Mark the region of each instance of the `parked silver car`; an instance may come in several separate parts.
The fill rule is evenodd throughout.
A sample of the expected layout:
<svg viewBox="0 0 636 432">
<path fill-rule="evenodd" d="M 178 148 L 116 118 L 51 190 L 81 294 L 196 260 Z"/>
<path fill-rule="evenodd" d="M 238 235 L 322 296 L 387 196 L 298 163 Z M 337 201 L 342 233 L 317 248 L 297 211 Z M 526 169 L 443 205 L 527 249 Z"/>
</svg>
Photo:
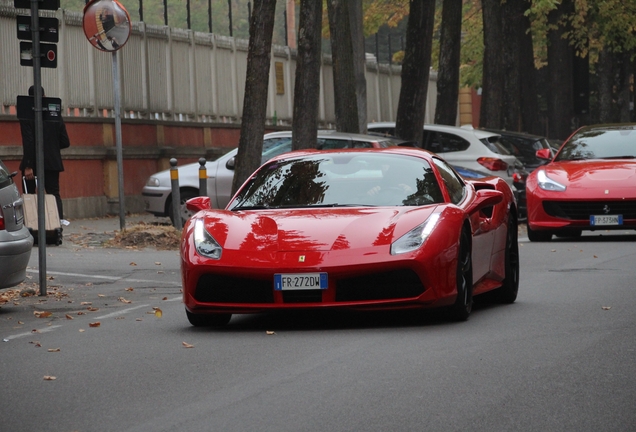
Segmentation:
<svg viewBox="0 0 636 432">
<path fill-rule="evenodd" d="M 207 179 L 207 190 L 213 208 L 224 208 L 230 200 L 237 149 L 234 149 L 217 159 L 206 163 Z M 146 211 L 161 217 L 167 216 L 173 219 L 170 170 L 164 170 L 150 176 L 142 191 Z M 401 141 L 391 137 L 387 137 L 376 135 L 362 135 L 338 132 L 331 130 L 319 130 L 318 135 L 318 149 L 359 148 L 381 148 L 396 145 Z M 191 216 L 184 204 L 188 199 L 199 196 L 199 172 L 200 164 L 196 162 L 178 167 L 181 208 L 181 217 L 184 222 Z M 261 163 L 265 162 L 273 157 L 291 150 L 292 141 L 291 130 L 266 134 L 264 138 Z"/>
<path fill-rule="evenodd" d="M 0 284 L 0 288 L 8 288 L 19 284 L 25 279 L 27 266 L 30 258 L 33 244 L 33 238 L 29 231 L 24 225 L 23 201 L 13 179 L 16 173 L 10 173 L 6 166 L 0 160 Z"/>
</svg>

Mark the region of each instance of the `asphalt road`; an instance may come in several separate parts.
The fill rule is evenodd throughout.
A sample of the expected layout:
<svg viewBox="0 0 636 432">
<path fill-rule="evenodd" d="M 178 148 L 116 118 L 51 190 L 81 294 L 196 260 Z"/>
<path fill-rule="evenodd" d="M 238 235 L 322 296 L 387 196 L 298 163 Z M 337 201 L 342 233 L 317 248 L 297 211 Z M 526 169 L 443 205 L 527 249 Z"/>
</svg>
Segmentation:
<svg viewBox="0 0 636 432">
<path fill-rule="evenodd" d="M 580 240 L 531 243 L 521 237 L 521 283 L 518 301 L 509 306 L 478 304 L 467 323 L 450 323 L 439 312 L 359 313 L 314 312 L 235 316 L 225 329 L 197 329 L 188 324 L 180 298 L 179 260 L 176 251 L 87 248 L 67 243 L 48 250 L 49 297 L 33 296 L 0 306 L 0 431 L 12 431 L 469 431 L 636 431 L 636 315 L 633 308 L 636 303 L 636 234 L 583 236 Z M 50 317 L 37 318 L 33 312 L 52 312 Z M 37 281 L 37 268 L 30 273 Z M 37 263 L 36 248 L 31 263 Z"/>
</svg>

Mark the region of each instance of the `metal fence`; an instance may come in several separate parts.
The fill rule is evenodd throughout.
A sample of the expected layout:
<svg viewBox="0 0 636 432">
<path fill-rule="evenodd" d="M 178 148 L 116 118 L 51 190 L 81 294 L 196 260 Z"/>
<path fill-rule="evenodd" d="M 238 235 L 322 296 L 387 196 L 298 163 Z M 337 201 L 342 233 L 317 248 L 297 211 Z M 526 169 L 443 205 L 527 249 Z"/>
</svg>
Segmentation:
<svg viewBox="0 0 636 432">
<path fill-rule="evenodd" d="M 242 114 L 248 45 L 248 40 L 163 26 L 146 25 L 142 22 L 133 22 L 129 42 L 117 53 L 120 76 L 122 117 L 170 121 L 239 123 Z M 61 97 L 65 116 L 73 117 L 113 117 L 112 54 L 96 50 L 85 38 L 82 26 L 83 13 L 61 10 L 55 12 L 41 11 L 40 16 L 57 17 L 59 21 L 58 65 L 56 69 L 42 68 L 42 83 L 47 96 Z M 29 15 L 27 10 L 16 9 L 4 3 L 0 7 L 0 114 L 14 114 L 17 95 L 24 95 L 33 81 L 32 68 L 20 66 L 19 42 L 16 36 L 16 15 Z M 272 50 L 267 114 L 268 124 L 284 126 L 291 125 L 296 52 L 288 47 L 275 45 Z M 395 121 L 400 89 L 400 67 L 377 63 L 373 55 L 367 53 L 367 116 L 369 121 Z M 322 61 L 319 121 L 324 128 L 335 123 L 331 57 L 324 56 Z M 436 75 L 432 72 L 426 111 L 426 123 L 432 123 L 436 90 Z"/>
</svg>

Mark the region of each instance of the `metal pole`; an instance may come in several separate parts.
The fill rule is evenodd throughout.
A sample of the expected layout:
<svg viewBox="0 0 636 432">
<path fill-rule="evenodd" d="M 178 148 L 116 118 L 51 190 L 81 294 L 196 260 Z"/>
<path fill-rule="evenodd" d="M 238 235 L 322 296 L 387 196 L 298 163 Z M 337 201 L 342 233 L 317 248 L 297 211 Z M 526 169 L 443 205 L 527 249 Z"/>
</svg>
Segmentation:
<svg viewBox="0 0 636 432">
<path fill-rule="evenodd" d="M 44 159 L 43 144 L 43 128 L 42 111 L 43 113 L 42 101 L 43 95 L 41 81 L 41 58 L 39 24 L 39 7 L 38 0 L 31 0 L 31 18 L 32 48 L 34 87 L 35 140 L 36 152 L 36 175 L 39 181 L 36 183 L 37 193 L 38 237 L 39 278 L 40 296 L 47 296 L 46 263 L 46 226 L 45 193 Z"/>
<path fill-rule="evenodd" d="M 208 0 L 208 21 L 209 33 L 211 33 L 213 32 L 212 19 L 212 11 L 211 0 Z"/>
<path fill-rule="evenodd" d="M 199 168 L 199 196 L 207 196 L 207 178 L 206 159 L 202 157 L 199 160 L 200 167 Z"/>
<path fill-rule="evenodd" d="M 180 229 L 183 227 L 183 223 L 181 219 L 181 203 L 179 185 L 179 175 L 177 167 L 177 158 L 171 158 L 169 162 L 171 166 L 170 171 L 171 184 L 172 194 L 172 200 L 173 226 L 178 229 Z"/>
<path fill-rule="evenodd" d="M 232 27 L 233 27 L 232 20 L 232 7 L 231 0 L 228 0 L 228 9 L 229 27 L 229 36 L 231 37 L 233 36 L 233 32 Z"/>
<path fill-rule="evenodd" d="M 164 12 L 164 25 L 167 26 L 168 26 L 168 7 L 167 0 L 163 0 Z"/>
<path fill-rule="evenodd" d="M 120 97 L 119 74 L 117 58 L 117 51 L 112 53 L 113 84 L 114 90 L 114 105 L 115 117 L 116 139 L 117 162 L 118 174 L 118 190 L 119 208 L 120 228 L 123 232 L 126 226 L 125 219 L 125 199 L 124 190 L 123 167 L 122 137 L 120 111 Z"/>
<path fill-rule="evenodd" d="M 186 3 L 187 21 L 187 29 L 190 30 L 191 28 L 191 11 L 190 0 L 187 0 Z"/>
</svg>

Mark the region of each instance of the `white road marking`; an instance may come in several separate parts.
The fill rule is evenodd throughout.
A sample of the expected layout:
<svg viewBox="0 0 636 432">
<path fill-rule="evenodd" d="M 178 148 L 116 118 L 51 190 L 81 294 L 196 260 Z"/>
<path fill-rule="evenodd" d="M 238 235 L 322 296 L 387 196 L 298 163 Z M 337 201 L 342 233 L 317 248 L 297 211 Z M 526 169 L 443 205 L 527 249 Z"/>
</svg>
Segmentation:
<svg viewBox="0 0 636 432">
<path fill-rule="evenodd" d="M 52 331 L 52 330 L 63 326 L 60 325 L 56 325 L 54 326 L 49 326 L 42 329 L 37 329 L 37 332 L 27 332 L 14 335 L 11 335 L 3 339 L 6 343 L 10 340 L 19 338 L 27 336 L 33 336 L 37 334 L 46 333 Z"/>
<path fill-rule="evenodd" d="M 74 273 L 64 272 L 47 271 L 47 274 L 56 275 L 78 277 L 82 277 L 115 281 L 137 282 L 142 283 L 151 283 L 168 284 L 177 286 L 181 286 L 181 282 L 168 281 L 154 280 L 132 279 L 120 277 L 105 276 L 99 275 L 91 275 Z M 27 269 L 27 272 L 32 273 L 39 273 L 39 271 L 36 267 L 36 269 Z"/>
</svg>

